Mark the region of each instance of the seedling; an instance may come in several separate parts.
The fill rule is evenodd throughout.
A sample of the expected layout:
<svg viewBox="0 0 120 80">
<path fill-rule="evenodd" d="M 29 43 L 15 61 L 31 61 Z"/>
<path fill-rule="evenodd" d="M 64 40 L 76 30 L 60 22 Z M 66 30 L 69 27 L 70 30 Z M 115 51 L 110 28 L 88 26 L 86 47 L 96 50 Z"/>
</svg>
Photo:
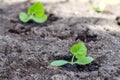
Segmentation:
<svg viewBox="0 0 120 80">
<path fill-rule="evenodd" d="M 45 13 L 44 8 L 42 4 L 43 3 L 37 2 L 36 3 L 29 7 L 27 13 L 22 12 L 19 14 L 19 18 L 22 22 L 26 23 L 31 20 L 35 21 L 37 23 L 44 23 L 47 19 L 47 15 Z"/>
<path fill-rule="evenodd" d="M 106 6 L 106 4 L 102 2 L 97 6 L 94 6 L 93 9 L 95 12 L 102 13 L 104 10 Z"/>
<path fill-rule="evenodd" d="M 71 64 L 71 65 L 75 64 L 84 65 L 91 63 L 94 59 L 91 57 L 86 57 L 87 51 L 87 49 L 83 42 L 78 42 L 80 43 L 75 44 L 71 47 L 70 51 L 73 55 L 73 56 L 70 62 L 65 60 L 56 60 L 50 63 L 52 64 L 49 65 L 54 66 L 61 66 L 67 64 Z M 74 61 L 75 57 L 77 59 L 78 60 Z"/>
</svg>

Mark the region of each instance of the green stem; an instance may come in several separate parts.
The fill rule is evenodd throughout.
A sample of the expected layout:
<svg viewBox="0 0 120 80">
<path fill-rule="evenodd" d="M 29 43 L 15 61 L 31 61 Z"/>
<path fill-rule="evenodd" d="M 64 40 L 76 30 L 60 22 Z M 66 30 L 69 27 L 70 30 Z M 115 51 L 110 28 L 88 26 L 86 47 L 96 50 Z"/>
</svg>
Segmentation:
<svg viewBox="0 0 120 80">
<path fill-rule="evenodd" d="M 29 18 L 32 19 L 34 14 L 33 12 L 30 16 L 29 14 Z"/>
<path fill-rule="evenodd" d="M 73 55 L 71 62 L 72 66 L 74 63 L 74 59 L 75 55 Z"/>
</svg>

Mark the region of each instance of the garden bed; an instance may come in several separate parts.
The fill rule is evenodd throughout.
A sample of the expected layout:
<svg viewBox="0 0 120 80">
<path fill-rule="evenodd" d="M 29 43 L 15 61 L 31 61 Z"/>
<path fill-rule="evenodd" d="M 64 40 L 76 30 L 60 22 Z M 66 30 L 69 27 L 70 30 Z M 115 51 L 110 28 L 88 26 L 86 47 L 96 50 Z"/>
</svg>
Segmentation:
<svg viewBox="0 0 120 80">
<path fill-rule="evenodd" d="M 91 8 L 93 4 L 91 2 L 83 3 L 78 0 L 78 1 L 69 0 L 67 1 L 59 1 L 51 3 L 43 2 L 45 6 L 46 12 L 49 17 L 47 22 L 43 24 L 38 24 L 34 22 L 30 22 L 25 24 L 19 21 L 18 14 L 21 12 L 25 12 L 27 9 L 31 4 L 27 2 L 18 3 L 9 5 L 5 3 L 4 2 L 0 3 L 0 80 L 119 80 L 120 78 L 120 28 L 119 21 L 120 5 L 108 5 L 108 6 L 105 10 L 105 12 L 101 13 L 91 12 Z M 93 57 L 95 60 L 90 64 L 84 66 L 78 65 L 67 65 L 60 67 L 53 67 L 48 64 L 54 60 L 61 59 L 70 60 L 71 56 L 70 52 L 70 48 L 73 44 L 79 42 L 77 41 L 82 41 L 84 42 L 88 49 L 88 55 Z"/>
</svg>

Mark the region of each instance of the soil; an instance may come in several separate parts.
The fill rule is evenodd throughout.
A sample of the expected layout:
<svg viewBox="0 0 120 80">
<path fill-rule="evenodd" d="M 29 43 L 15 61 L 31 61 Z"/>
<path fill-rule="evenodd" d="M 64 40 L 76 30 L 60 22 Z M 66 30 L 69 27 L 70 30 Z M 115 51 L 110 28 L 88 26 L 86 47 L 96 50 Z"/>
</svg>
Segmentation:
<svg viewBox="0 0 120 80">
<path fill-rule="evenodd" d="M 45 5 L 46 13 L 47 13 L 49 17 L 47 22 L 43 24 L 38 24 L 34 22 L 30 21 L 30 22 L 25 24 L 21 22 L 18 18 L 18 14 L 21 12 L 25 12 L 27 9 L 31 4 L 32 3 L 26 2 L 16 3 L 12 4 L 8 4 L 1 0 L 0 5 L 0 80 L 120 80 L 120 24 L 119 26 L 120 20 L 119 16 L 120 10 L 120 5 L 108 5 L 108 6 L 103 13 L 98 13 L 91 11 L 91 7 L 93 6 L 93 2 L 89 2 L 83 3 L 79 0 L 73 1 L 75 0 L 71 0 L 59 1 L 61 0 L 56 1 L 52 0 L 52 4 L 44 1 L 43 4 Z M 88 56 L 92 56 L 95 60 L 90 64 L 84 66 L 78 65 L 67 65 L 59 67 L 53 67 L 49 65 L 51 61 L 58 59 L 61 59 L 70 60 L 71 56 L 70 51 L 69 51 L 71 46 L 75 43 L 80 42 L 78 41 L 83 41 L 87 47 L 88 49 Z"/>
</svg>

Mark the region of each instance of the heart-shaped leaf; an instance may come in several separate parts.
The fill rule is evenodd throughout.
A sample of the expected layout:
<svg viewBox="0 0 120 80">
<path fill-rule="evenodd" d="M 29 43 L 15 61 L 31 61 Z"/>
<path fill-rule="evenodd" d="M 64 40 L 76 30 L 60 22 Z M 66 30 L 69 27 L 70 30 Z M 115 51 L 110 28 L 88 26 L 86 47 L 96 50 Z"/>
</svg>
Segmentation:
<svg viewBox="0 0 120 80">
<path fill-rule="evenodd" d="M 34 4 L 30 7 L 29 6 L 28 13 L 29 15 L 33 15 L 37 17 L 39 17 L 43 15 L 44 13 L 44 8 L 42 4 L 43 3 L 37 2 Z"/>
<path fill-rule="evenodd" d="M 74 44 L 71 48 L 71 50 L 70 50 L 72 54 L 76 56 L 77 59 L 81 58 L 86 56 L 87 50 L 87 49 L 83 42 L 78 42 L 80 43 Z"/>
<path fill-rule="evenodd" d="M 66 64 L 69 63 L 68 61 L 64 60 L 57 60 L 55 61 L 54 61 L 49 65 L 54 66 L 61 66 Z"/>
<path fill-rule="evenodd" d="M 91 57 L 85 57 L 78 59 L 75 63 L 82 65 L 85 65 L 91 63 L 94 59 Z"/>
</svg>

